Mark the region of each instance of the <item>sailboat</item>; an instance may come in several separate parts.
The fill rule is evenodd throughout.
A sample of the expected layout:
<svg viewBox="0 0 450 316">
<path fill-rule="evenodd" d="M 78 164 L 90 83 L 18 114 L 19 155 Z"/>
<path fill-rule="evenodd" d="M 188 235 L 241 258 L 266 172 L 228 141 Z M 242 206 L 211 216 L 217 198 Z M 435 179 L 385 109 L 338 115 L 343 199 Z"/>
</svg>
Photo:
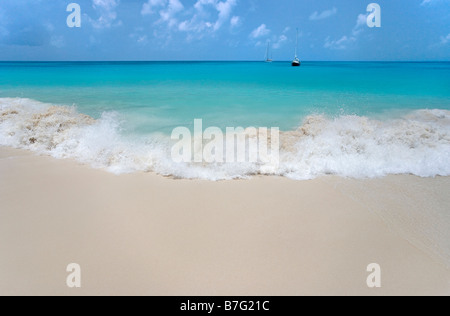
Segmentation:
<svg viewBox="0 0 450 316">
<path fill-rule="evenodd" d="M 265 62 L 270 63 L 273 61 L 272 57 L 269 55 L 270 51 L 270 41 L 268 41 L 267 45 L 266 58 Z"/>
<path fill-rule="evenodd" d="M 301 65 L 301 63 L 298 57 L 298 27 L 297 29 L 296 44 L 295 53 L 295 57 L 293 61 L 292 60 L 292 65 L 293 67 L 297 67 Z"/>
</svg>

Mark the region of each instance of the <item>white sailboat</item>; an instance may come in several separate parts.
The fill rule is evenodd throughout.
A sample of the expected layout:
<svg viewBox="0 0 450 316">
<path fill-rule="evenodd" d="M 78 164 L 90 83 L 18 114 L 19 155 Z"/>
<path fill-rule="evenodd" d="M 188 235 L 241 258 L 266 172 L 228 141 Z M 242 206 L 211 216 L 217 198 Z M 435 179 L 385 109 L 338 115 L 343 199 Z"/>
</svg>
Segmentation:
<svg viewBox="0 0 450 316">
<path fill-rule="evenodd" d="M 301 65 L 301 63 L 298 57 L 298 27 L 297 29 L 296 40 L 295 57 L 293 61 L 292 60 L 292 65 L 293 67 L 297 67 Z"/>
<path fill-rule="evenodd" d="M 267 45 L 266 58 L 265 62 L 269 63 L 273 62 L 272 56 L 269 55 L 270 51 L 270 41 L 268 41 Z"/>
</svg>

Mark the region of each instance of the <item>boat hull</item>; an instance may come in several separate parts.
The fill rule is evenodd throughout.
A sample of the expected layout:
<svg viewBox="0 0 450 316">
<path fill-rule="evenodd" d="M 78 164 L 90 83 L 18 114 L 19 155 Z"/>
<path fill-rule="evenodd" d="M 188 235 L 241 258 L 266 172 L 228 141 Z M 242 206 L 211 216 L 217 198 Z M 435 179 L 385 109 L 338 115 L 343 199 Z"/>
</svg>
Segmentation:
<svg viewBox="0 0 450 316">
<path fill-rule="evenodd" d="M 300 62 L 292 62 L 292 66 L 294 67 L 298 67 L 302 65 L 301 64 Z"/>
</svg>

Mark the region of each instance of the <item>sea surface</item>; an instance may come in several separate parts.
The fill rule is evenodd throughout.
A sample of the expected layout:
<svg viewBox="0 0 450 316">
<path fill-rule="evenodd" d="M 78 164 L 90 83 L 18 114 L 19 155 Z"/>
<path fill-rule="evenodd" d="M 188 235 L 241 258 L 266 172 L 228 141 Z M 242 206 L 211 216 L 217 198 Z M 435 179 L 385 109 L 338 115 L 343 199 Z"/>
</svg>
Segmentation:
<svg viewBox="0 0 450 316">
<path fill-rule="evenodd" d="M 423 177 L 450 176 L 450 63 L 336 62 L 304 62 L 300 68 L 291 67 L 289 62 L 57 62 L 1 62 L 0 67 L 0 145 L 26 149 L 58 158 L 69 158 L 116 173 L 153 172 L 178 178 L 199 178 L 213 180 L 244 178 L 259 174 L 278 175 L 300 180 L 310 179 L 329 174 L 357 178 L 381 177 L 390 174 L 413 174 Z M 278 127 L 280 131 L 280 163 L 263 169 L 261 163 L 175 163 L 170 152 L 175 142 L 169 138 L 174 128 L 183 126 L 193 130 L 194 119 L 203 119 L 203 128 L 215 126 L 224 130 L 228 127 Z"/>
</svg>

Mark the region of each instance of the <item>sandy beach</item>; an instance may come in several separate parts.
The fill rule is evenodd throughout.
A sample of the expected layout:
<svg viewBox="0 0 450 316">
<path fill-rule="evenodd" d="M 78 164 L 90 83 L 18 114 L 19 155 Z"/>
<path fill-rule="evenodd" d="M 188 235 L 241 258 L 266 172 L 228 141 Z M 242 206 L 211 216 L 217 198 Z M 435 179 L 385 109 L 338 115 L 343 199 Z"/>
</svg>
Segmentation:
<svg viewBox="0 0 450 316">
<path fill-rule="evenodd" d="M 448 212 L 450 205 L 450 177 L 422 178 L 411 176 L 392 176 L 380 179 L 354 180 L 330 176 L 310 181 L 294 181 L 282 178 L 261 177 L 248 180 L 213 182 L 168 179 L 154 174 L 142 173 L 118 176 L 70 161 L 35 155 L 29 152 L 0 147 L 0 295 L 401 295 L 450 295 L 450 274 L 445 239 L 450 229 Z M 82 267 L 82 286 L 79 290 L 66 287 L 66 265 L 77 262 Z M 366 267 L 371 263 L 378 263 L 382 269 L 382 288 L 368 289 Z M 424 213 L 433 215 L 423 220 Z"/>
</svg>

